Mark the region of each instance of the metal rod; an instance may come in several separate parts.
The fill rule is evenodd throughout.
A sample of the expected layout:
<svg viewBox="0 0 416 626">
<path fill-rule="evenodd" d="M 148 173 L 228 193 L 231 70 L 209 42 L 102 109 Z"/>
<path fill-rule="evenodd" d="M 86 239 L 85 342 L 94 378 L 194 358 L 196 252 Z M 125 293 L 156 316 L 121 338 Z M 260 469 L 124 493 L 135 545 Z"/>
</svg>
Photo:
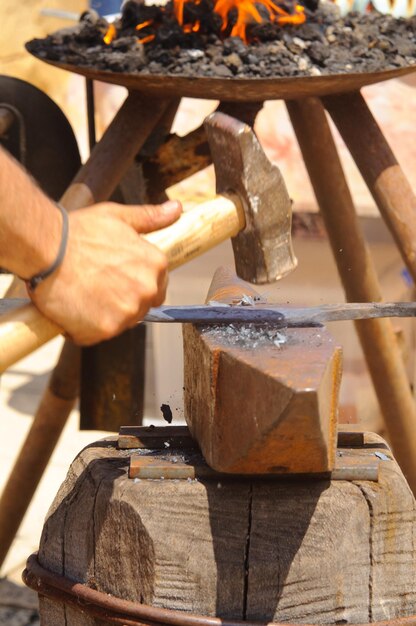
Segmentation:
<svg viewBox="0 0 416 626">
<path fill-rule="evenodd" d="M 25 584 L 40 594 L 56 601 L 71 605 L 87 615 L 92 615 L 105 619 L 103 623 L 116 624 L 122 624 L 126 626 L 148 625 L 157 626 L 301 626 L 294 623 L 258 622 L 225 619 L 189 613 L 184 611 L 159 608 L 118 598 L 106 593 L 95 590 L 83 584 L 54 573 L 47 570 L 40 565 L 36 555 L 32 555 L 27 562 L 26 568 L 22 576 Z M 416 626 L 416 615 L 365 624 L 358 624 L 355 626 Z M 302 626 L 314 626 L 309 623 Z"/>
<path fill-rule="evenodd" d="M 311 98 L 287 102 L 288 110 L 320 208 L 346 295 L 348 301 L 376 302 L 382 299 L 376 271 L 358 224 L 355 208 L 322 104 L 319 99 Z M 390 319 L 361 321 L 356 328 L 385 421 L 394 453 L 414 493 L 416 493 L 416 409 L 399 346 Z"/>
<path fill-rule="evenodd" d="M 96 137 L 95 114 L 95 108 L 94 85 L 94 81 L 87 77 L 85 81 L 86 87 L 87 115 L 89 144 L 90 152 L 92 151 L 96 144 Z"/>
<path fill-rule="evenodd" d="M 332 321 L 360 320 L 387 317 L 416 317 L 416 302 L 395 302 L 393 303 L 354 303 L 330 304 L 312 307 L 290 307 L 283 305 L 273 305 L 257 304 L 240 306 L 211 304 L 206 306 L 202 305 L 174 306 L 168 305 L 150 309 L 149 313 L 145 316 L 144 321 L 148 322 L 171 323 L 184 323 L 188 322 L 206 324 L 255 323 L 268 323 L 281 328 L 302 326 L 309 327 Z"/>
</svg>

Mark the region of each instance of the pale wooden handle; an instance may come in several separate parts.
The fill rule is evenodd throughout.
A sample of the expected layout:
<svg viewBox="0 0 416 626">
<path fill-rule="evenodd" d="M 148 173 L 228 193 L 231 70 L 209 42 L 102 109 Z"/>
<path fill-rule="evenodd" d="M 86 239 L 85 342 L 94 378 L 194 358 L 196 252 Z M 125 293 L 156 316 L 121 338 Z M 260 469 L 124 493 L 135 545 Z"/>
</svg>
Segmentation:
<svg viewBox="0 0 416 626">
<path fill-rule="evenodd" d="M 0 317 L 0 373 L 50 340 L 62 332 L 61 328 L 43 316 L 33 304 L 26 304 Z"/>
<path fill-rule="evenodd" d="M 235 236 L 245 225 L 244 212 L 237 199 L 234 200 L 225 196 L 217 196 L 216 198 L 200 205 L 196 208 L 183 214 L 176 223 L 164 229 L 145 235 L 146 240 L 160 248 L 167 255 L 169 262 L 169 269 L 173 269 L 199 255 L 230 237 Z M 64 331 L 43 316 L 33 304 L 26 304 L 0 317 L 0 374 L 19 360 L 26 356 L 51 339 Z"/>
<path fill-rule="evenodd" d="M 236 235 L 245 227 L 245 220 L 244 211 L 238 199 L 221 195 L 199 205 L 195 208 L 182 214 L 179 220 L 172 225 L 164 229 L 150 233 L 144 236 L 148 241 L 156 246 L 165 253 L 168 258 L 170 271 L 175 268 L 200 255 L 227 239 Z"/>
</svg>

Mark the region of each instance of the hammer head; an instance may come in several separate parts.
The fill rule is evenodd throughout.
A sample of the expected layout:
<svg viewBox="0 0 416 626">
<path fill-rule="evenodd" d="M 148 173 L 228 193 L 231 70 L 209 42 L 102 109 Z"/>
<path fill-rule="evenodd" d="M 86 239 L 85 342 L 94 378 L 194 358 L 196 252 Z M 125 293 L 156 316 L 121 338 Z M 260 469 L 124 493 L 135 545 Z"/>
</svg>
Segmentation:
<svg viewBox="0 0 416 626">
<path fill-rule="evenodd" d="M 281 278 L 293 270 L 298 265 L 292 248 L 291 235 L 291 203 L 286 187 L 279 169 L 268 160 L 253 131 L 249 126 L 231 117 L 221 113 L 213 113 L 204 121 L 215 170 L 217 192 L 221 194 L 233 194 L 238 196 L 244 208 L 246 221 L 246 227 L 232 240 L 237 275 L 244 280 L 259 284 L 272 282 Z"/>
</svg>

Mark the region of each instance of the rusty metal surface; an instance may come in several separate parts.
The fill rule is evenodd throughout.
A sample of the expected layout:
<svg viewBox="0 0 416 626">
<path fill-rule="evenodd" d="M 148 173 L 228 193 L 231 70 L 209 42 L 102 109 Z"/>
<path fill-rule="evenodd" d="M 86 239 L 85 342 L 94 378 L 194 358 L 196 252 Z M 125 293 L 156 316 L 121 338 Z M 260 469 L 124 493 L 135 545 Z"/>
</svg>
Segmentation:
<svg viewBox="0 0 416 626">
<path fill-rule="evenodd" d="M 22 576 L 25 584 L 41 595 L 74 607 L 85 615 L 98 617 L 106 624 L 117 624 L 127 626 L 254 626 L 301 626 L 300 624 L 288 623 L 283 624 L 222 619 L 151 606 L 120 599 L 103 592 L 92 589 L 85 584 L 79 583 L 45 569 L 39 563 L 36 554 L 32 554 L 29 558 Z M 357 624 L 354 626 L 416 626 L 416 616 L 412 615 L 388 620 L 363 624 Z M 311 624 L 302 624 L 302 626 L 316 626 Z"/>
<path fill-rule="evenodd" d="M 84 206 L 104 200 L 109 198 L 128 170 L 135 157 L 141 149 L 162 118 L 170 104 L 169 99 L 155 99 L 133 91 L 128 96 L 101 138 L 94 148 L 89 159 L 78 172 L 62 201 L 65 207 L 71 209 L 73 203 L 78 205 L 82 188 L 84 195 L 81 200 Z"/>
<path fill-rule="evenodd" d="M 251 127 L 225 114 L 219 112 L 211 115 L 205 120 L 205 128 L 215 169 L 217 194 L 233 193 L 237 195 L 244 208 L 246 226 L 232 240 L 236 270 L 238 275 L 243 279 L 258 283 L 269 283 L 284 277 L 297 266 L 291 240 L 291 222 L 292 210 L 291 201 L 279 168 L 267 158 Z"/>
<path fill-rule="evenodd" d="M 166 449 L 166 442 L 170 447 L 174 445 L 178 448 L 197 448 L 197 442 L 193 439 L 187 426 L 170 426 L 120 426 L 117 442 L 118 449 L 125 449 L 146 448 L 155 450 Z M 344 424 L 339 426 L 337 437 L 337 448 L 363 448 L 367 446 L 365 439 L 368 433 L 363 432 L 358 425 Z M 380 443 L 379 448 L 385 447 L 388 449 L 385 443 Z"/>
<path fill-rule="evenodd" d="M 161 192 L 198 172 L 211 164 L 212 160 L 203 124 L 183 137 L 174 134 L 170 135 L 154 156 L 150 156 L 141 162 L 144 178 L 146 182 L 146 189 L 149 203 L 159 203 Z M 233 103 L 221 102 L 217 110 L 237 118 L 250 126 L 254 126 L 256 115 L 262 107 L 263 103 Z"/>
<path fill-rule="evenodd" d="M 210 327 L 205 329 L 187 324 L 184 328 L 185 392 L 185 417 L 192 434 L 198 442 L 209 465 L 219 471 L 238 474 L 297 473 L 320 473 L 332 470 L 335 461 L 337 404 L 341 370 L 341 351 L 325 329 L 290 329 L 278 331 L 272 327 L 258 328 L 253 325 Z M 250 285 L 240 280 L 229 270 L 221 268 L 214 277 L 207 299 L 226 302 L 247 295 L 255 297 L 256 293 Z"/>
<path fill-rule="evenodd" d="M 154 426 L 143 427 L 122 426 L 119 431 L 117 443 L 119 449 L 130 449 L 145 448 L 157 450 L 161 450 L 173 447 L 184 449 L 195 448 L 197 445 L 186 426 L 174 426 L 152 427 Z"/>
<path fill-rule="evenodd" d="M 62 69 L 77 73 L 92 79 L 124 86 L 132 90 L 136 90 L 163 98 L 170 97 L 188 97 L 208 99 L 219 99 L 223 101 L 245 101 L 257 102 L 260 96 L 262 100 L 285 99 L 291 99 L 304 97 L 312 95 L 324 95 L 357 90 L 365 86 L 396 77 L 408 74 L 416 70 L 416 66 L 412 66 L 391 70 L 369 73 L 341 74 L 325 76 L 262 79 L 254 78 L 247 79 L 231 78 L 191 77 L 161 75 L 145 75 L 129 73 L 119 73 L 72 65 L 42 58 L 41 60 Z"/>
<path fill-rule="evenodd" d="M 194 480 L 202 478 L 214 480 L 227 479 L 231 475 L 218 472 L 209 467 L 204 460 L 195 441 L 191 436 L 188 428 L 184 426 L 177 427 L 168 426 L 164 427 L 121 427 L 118 439 L 118 448 L 123 449 L 138 449 L 130 456 L 129 478 L 152 479 Z M 338 433 L 338 445 L 334 470 L 328 476 L 332 480 L 363 481 L 377 481 L 380 463 L 392 461 L 393 457 L 387 446 L 381 441 L 374 444 L 367 444 L 364 431 L 353 432 L 346 431 Z M 274 479 L 283 476 L 269 474 L 267 478 Z M 315 475 L 316 479 L 321 479 L 321 475 Z"/>
<path fill-rule="evenodd" d="M 207 465 L 198 449 L 190 450 L 183 450 L 179 443 L 172 438 L 168 448 L 156 450 L 149 444 L 151 451 L 132 453 L 130 458 L 129 479 L 176 480 L 188 480 L 203 479 L 218 480 L 235 479 L 237 474 L 230 474 L 215 471 Z M 324 476 L 337 481 L 378 481 L 380 463 L 392 461 L 392 457 L 388 453 L 381 456 L 379 452 L 369 449 L 359 449 L 355 447 L 350 449 L 345 448 L 337 450 L 334 470 L 326 474 L 297 474 L 295 479 L 314 478 L 320 481 Z M 277 472 L 261 476 L 261 479 L 287 479 L 287 475 L 283 476 Z M 245 473 L 244 478 L 255 479 L 256 475 L 250 476 Z"/>
</svg>

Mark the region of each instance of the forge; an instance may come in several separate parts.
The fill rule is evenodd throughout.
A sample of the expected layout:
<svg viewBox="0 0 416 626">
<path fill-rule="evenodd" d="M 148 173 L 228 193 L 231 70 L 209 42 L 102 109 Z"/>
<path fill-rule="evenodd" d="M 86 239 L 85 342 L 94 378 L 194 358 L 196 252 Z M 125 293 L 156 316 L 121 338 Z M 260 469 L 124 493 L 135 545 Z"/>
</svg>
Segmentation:
<svg viewBox="0 0 416 626">
<path fill-rule="evenodd" d="M 342 17 L 337 5 L 329 1 L 297 0 L 170 0 L 164 7 L 131 0 L 124 5 L 121 17 L 111 24 L 90 12 L 83 15 L 79 24 L 72 28 L 59 31 L 44 39 L 29 41 L 28 50 L 39 57 L 84 73 L 92 70 L 152 77 L 163 76 L 199 79 L 203 77 L 223 80 L 266 79 L 347 75 L 379 73 L 404 73 L 416 63 L 415 17 L 399 19 L 373 11 L 364 13 L 352 12 Z M 121 78 L 113 77 L 115 83 Z"/>
</svg>

